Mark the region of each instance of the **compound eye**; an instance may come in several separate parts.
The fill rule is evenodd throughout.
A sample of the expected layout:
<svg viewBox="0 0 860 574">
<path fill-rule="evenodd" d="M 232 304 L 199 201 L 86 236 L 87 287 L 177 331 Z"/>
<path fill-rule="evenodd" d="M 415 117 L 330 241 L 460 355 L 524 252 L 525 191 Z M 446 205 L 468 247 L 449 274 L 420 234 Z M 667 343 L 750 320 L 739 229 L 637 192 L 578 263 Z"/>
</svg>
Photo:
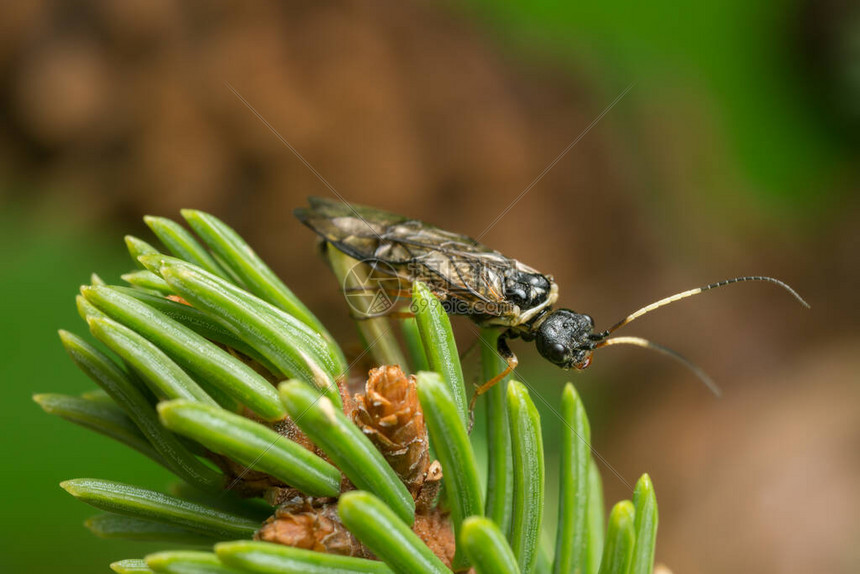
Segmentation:
<svg viewBox="0 0 860 574">
<path fill-rule="evenodd" d="M 548 357 L 552 362 L 557 364 L 562 363 L 565 359 L 566 351 L 564 346 L 559 343 L 555 343 L 548 348 Z"/>
</svg>

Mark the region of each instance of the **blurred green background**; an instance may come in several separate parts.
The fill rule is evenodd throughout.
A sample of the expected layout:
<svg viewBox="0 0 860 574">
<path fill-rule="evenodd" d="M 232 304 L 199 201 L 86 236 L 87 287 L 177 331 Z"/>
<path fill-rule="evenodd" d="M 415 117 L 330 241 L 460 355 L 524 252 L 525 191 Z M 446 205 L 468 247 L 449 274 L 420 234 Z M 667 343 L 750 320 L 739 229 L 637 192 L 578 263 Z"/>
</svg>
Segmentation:
<svg viewBox="0 0 860 574">
<path fill-rule="evenodd" d="M 806 313 L 784 294 L 761 284 L 734 288 L 664 310 L 628 329 L 691 356 L 723 386 L 725 397 L 716 401 L 677 365 L 635 350 L 608 350 L 579 376 L 553 369 L 520 342 L 521 376 L 555 405 L 563 382 L 573 376 L 591 415 L 595 447 L 613 468 L 601 468 L 609 501 L 631 496 L 613 470 L 632 483 L 643 471 L 652 474 L 662 509 L 657 559 L 676 572 L 856 572 L 858 568 L 860 441 L 858 261 L 860 250 L 860 15 L 856 3 L 833 1 L 726 2 L 682 5 L 662 0 L 634 6 L 619 2 L 389 2 L 179 3 L 160 1 L 5 2 L 0 9 L 0 237 L 4 250 L 1 443 L 6 463 L 0 481 L 5 497 L 0 572 L 39 572 L 61 562 L 66 572 L 106 571 L 111 560 L 144 554 L 153 547 L 94 539 L 80 523 L 94 512 L 62 492 L 56 483 L 71 477 L 100 477 L 164 488 L 170 477 L 143 458 L 93 434 L 43 414 L 29 398 L 34 392 L 84 392 L 92 386 L 63 355 L 55 329 L 86 332 L 74 309 L 74 294 L 93 270 L 114 283 L 130 266 L 121 239 L 126 232 L 149 238 L 140 219 L 146 213 L 175 217 L 182 206 L 212 211 L 238 229 L 349 348 L 358 342 L 333 280 L 314 254 L 312 237 L 290 215 L 306 196 L 332 194 L 227 86 L 232 86 L 346 198 L 415 217 L 472 236 L 557 278 L 563 303 L 607 325 L 647 302 L 697 285 L 741 274 L 772 274 L 794 285 L 814 306 Z M 581 139 L 525 195 L 519 196 L 580 135 Z M 545 436 L 557 436 L 557 418 L 544 408 Z M 471 343 L 472 329 L 462 322 L 457 327 L 464 347 Z M 549 486 L 555 483 L 555 462 L 549 457 Z M 515 200 L 515 206 L 494 225 L 489 225 Z"/>
</svg>

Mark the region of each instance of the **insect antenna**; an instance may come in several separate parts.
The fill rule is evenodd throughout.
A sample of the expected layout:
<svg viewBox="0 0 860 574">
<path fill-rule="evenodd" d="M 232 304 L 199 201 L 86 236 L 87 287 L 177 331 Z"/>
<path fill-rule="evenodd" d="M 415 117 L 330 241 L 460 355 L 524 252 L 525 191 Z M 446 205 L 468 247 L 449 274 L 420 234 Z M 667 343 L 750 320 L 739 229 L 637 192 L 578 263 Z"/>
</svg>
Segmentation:
<svg viewBox="0 0 860 574">
<path fill-rule="evenodd" d="M 653 350 L 670 357 L 683 364 L 695 374 L 708 388 L 717 397 L 721 396 L 721 391 L 717 384 L 699 367 L 689 360 L 677 352 L 653 342 L 639 337 L 620 336 L 602 340 L 594 345 L 594 349 L 602 347 L 623 344 L 631 345 Z"/>
<path fill-rule="evenodd" d="M 641 308 L 615 324 L 604 332 L 595 335 L 595 339 L 600 340 L 605 339 L 608 335 L 638 318 L 650 312 L 674 302 L 703 293 L 704 292 L 737 283 L 752 281 L 757 281 L 773 283 L 781 287 L 787 291 L 805 307 L 810 309 L 810 306 L 794 289 L 787 284 L 781 281 L 770 277 L 758 276 L 744 276 L 721 281 L 672 295 Z"/>
</svg>

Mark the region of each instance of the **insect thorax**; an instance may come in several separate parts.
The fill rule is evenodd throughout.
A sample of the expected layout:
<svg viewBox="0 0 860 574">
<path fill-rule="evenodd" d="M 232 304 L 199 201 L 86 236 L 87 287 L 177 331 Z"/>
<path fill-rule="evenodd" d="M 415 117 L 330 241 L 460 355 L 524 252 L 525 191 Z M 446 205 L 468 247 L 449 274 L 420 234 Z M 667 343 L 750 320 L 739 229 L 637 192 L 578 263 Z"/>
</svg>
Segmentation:
<svg viewBox="0 0 860 574">
<path fill-rule="evenodd" d="M 509 311 L 504 315 L 485 317 L 471 317 L 479 324 L 483 326 L 494 326 L 507 327 L 521 336 L 528 336 L 537 326 L 555 303 L 558 297 L 558 288 L 551 276 L 547 276 L 531 270 L 525 271 L 519 267 L 506 276 L 505 287 L 505 299 L 510 305 Z"/>
<path fill-rule="evenodd" d="M 547 277 L 539 273 L 513 269 L 505 279 L 505 298 L 519 307 L 524 314 L 529 310 L 542 306 L 549 298 L 552 284 Z"/>
</svg>

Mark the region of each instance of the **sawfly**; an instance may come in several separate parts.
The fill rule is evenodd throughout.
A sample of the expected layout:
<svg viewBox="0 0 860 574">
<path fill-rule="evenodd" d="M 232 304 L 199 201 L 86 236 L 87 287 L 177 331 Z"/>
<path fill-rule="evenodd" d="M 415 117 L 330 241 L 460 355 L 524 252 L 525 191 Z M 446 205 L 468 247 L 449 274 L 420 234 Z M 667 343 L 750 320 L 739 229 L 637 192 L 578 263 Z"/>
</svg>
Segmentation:
<svg viewBox="0 0 860 574">
<path fill-rule="evenodd" d="M 418 280 L 426 284 L 449 314 L 466 316 L 481 327 L 497 327 L 502 331 L 497 340 L 497 352 L 508 364 L 504 371 L 478 387 L 475 398 L 486 391 L 516 368 L 518 361 L 508 344 L 508 340 L 517 338 L 534 343 L 542 357 L 561 368 L 582 370 L 589 366 L 594 350 L 620 344 L 634 345 L 658 351 L 679 361 L 688 367 L 717 395 L 719 390 L 710 378 L 698 367 L 675 351 L 639 337 L 611 336 L 615 331 L 647 313 L 674 302 L 714 289 L 736 283 L 758 281 L 776 284 L 786 290 L 805 306 L 810 307 L 798 293 L 784 282 L 770 277 L 754 276 L 736 277 L 678 293 L 647 305 L 602 331 L 596 331 L 591 316 L 565 308 L 554 308 L 558 298 L 558 287 L 552 277 L 483 245 L 471 238 L 444 230 L 417 220 L 376 209 L 329 199 L 311 197 L 310 207 L 295 209 L 296 217 L 319 235 L 326 244 L 381 273 L 391 275 L 407 285 Z"/>
</svg>

